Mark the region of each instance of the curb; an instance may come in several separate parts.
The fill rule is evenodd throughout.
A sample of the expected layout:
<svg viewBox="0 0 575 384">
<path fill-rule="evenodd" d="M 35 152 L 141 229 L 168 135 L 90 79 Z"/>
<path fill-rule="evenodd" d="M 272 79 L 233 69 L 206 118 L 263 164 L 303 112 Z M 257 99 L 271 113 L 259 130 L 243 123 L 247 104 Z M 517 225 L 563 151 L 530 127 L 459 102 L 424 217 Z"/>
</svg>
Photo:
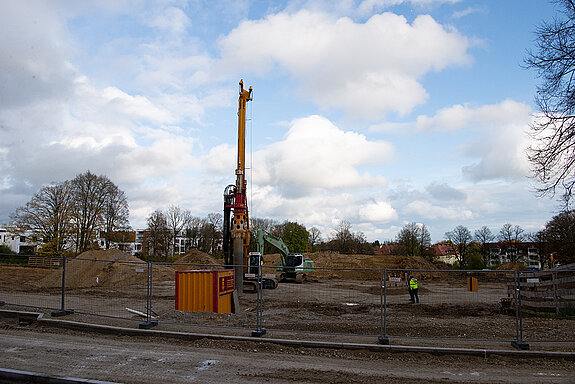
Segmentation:
<svg viewBox="0 0 575 384">
<path fill-rule="evenodd" d="M 102 381 L 96 380 L 67 377 L 54 376 L 40 373 L 0 368 L 0 382 L 11 383 L 24 383 L 22 384 L 35 383 L 60 384 L 121 384 L 116 382 Z"/>
</svg>

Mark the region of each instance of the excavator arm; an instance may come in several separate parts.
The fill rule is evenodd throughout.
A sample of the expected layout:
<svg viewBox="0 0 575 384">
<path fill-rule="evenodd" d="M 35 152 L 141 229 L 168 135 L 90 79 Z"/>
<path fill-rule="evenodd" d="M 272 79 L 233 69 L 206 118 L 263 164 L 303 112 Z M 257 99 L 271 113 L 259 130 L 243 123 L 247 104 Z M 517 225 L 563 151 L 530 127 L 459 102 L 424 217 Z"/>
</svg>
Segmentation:
<svg viewBox="0 0 575 384">
<path fill-rule="evenodd" d="M 282 264 L 285 264 L 285 260 L 289 253 L 289 249 L 280 237 L 276 236 L 261 229 L 258 229 L 257 234 L 257 250 L 262 256 L 264 253 L 264 248 L 265 242 L 267 242 L 275 247 L 280 251 L 282 259 Z"/>
</svg>

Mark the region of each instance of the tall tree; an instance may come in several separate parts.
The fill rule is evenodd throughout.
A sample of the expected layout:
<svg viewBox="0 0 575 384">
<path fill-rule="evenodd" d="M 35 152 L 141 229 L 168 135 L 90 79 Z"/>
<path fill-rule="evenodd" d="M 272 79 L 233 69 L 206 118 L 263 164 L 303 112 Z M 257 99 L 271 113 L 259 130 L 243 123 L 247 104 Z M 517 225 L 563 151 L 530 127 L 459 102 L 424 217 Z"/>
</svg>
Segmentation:
<svg viewBox="0 0 575 384">
<path fill-rule="evenodd" d="M 430 257 L 429 248 L 431 245 L 431 237 L 427 227 L 423 224 L 412 222 L 405 225 L 399 232 L 396 237 L 397 251 L 400 255 L 409 256 L 421 256 Z"/>
<path fill-rule="evenodd" d="M 106 234 L 105 238 L 106 242 L 106 249 L 109 249 L 111 236 L 112 238 L 115 231 L 125 231 L 130 229 L 129 220 L 129 208 L 127 199 L 125 193 L 112 183 L 109 186 L 108 195 L 106 196 L 105 205 L 103 212 L 104 229 Z"/>
<path fill-rule="evenodd" d="M 194 248 L 198 248 L 198 243 L 200 236 L 200 231 L 202 224 L 202 219 L 198 217 L 191 216 L 187 222 L 185 228 L 186 237 L 187 241 L 189 247 Z"/>
<path fill-rule="evenodd" d="M 560 213 L 552 218 L 546 225 L 543 231 L 543 236 L 544 240 L 548 245 L 548 251 L 553 253 L 556 261 L 567 264 L 575 262 L 575 211 L 568 211 Z"/>
<path fill-rule="evenodd" d="M 399 232 L 396 237 L 396 241 L 398 245 L 398 250 L 399 254 L 406 256 L 419 256 L 420 249 L 419 238 L 419 230 L 418 226 L 414 221 L 403 226 Z"/>
<path fill-rule="evenodd" d="M 287 222 L 284 229 L 282 239 L 288 248 L 292 252 L 306 252 L 308 248 L 309 234 L 305 227 L 301 225 L 296 222 Z"/>
<path fill-rule="evenodd" d="M 103 224 L 103 217 L 107 201 L 114 184 L 105 176 L 98 176 L 88 171 L 78 175 L 71 181 L 71 185 L 73 196 L 74 208 L 72 218 L 75 230 L 76 250 L 79 254 L 89 249 L 92 241 L 96 234 L 97 229 L 101 228 Z"/>
<path fill-rule="evenodd" d="M 338 251 L 342 253 L 352 253 L 353 247 L 353 235 L 351 231 L 351 225 L 347 220 L 342 220 L 338 225 L 332 236 L 333 241 Z"/>
<path fill-rule="evenodd" d="M 321 240 L 321 231 L 316 227 L 312 227 L 309 231 L 308 244 L 309 242 L 309 248 L 313 253 L 315 246 L 319 244 Z"/>
<path fill-rule="evenodd" d="M 508 249 L 507 250 L 511 262 L 517 262 L 517 244 L 523 240 L 523 234 L 524 230 L 520 226 L 516 225 L 514 226 L 509 223 L 505 223 L 502 227 L 499 233 L 499 241 L 503 243 Z"/>
<path fill-rule="evenodd" d="M 489 266 L 489 253 L 487 248 L 487 244 L 493 241 L 495 237 L 487 226 L 484 226 L 474 232 L 474 240 L 481 245 L 481 252 L 483 260 L 484 265 Z"/>
<path fill-rule="evenodd" d="M 25 232 L 29 231 L 36 237 L 43 240 L 45 247 L 50 249 L 51 253 L 60 254 L 65 248 L 67 242 L 71 234 L 71 219 L 73 202 L 69 182 L 65 182 L 59 184 L 46 186 L 42 188 L 34 195 L 30 201 L 23 206 L 17 209 L 11 216 L 11 227 L 18 232 Z"/>
<path fill-rule="evenodd" d="M 569 201 L 575 185 L 575 59 L 575 2 L 571 0 L 555 0 L 561 7 L 561 12 L 551 21 L 543 22 L 536 31 L 536 51 L 529 51 L 525 60 L 527 67 L 535 69 L 541 81 L 535 99 L 538 109 L 542 115 L 530 129 L 535 142 L 528 151 L 535 178 L 540 182 L 539 193 L 555 195 L 557 188 L 563 191 L 564 201 Z"/>
<path fill-rule="evenodd" d="M 189 223 L 192 217 L 190 211 L 181 209 L 182 208 L 172 205 L 168 209 L 166 213 L 167 223 L 170 229 L 170 233 L 172 242 L 172 253 L 179 253 L 183 250 L 177 249 L 176 244 L 178 238 L 182 233 L 187 224 Z"/>
<path fill-rule="evenodd" d="M 170 230 L 167 223 L 167 219 L 164 213 L 160 210 L 155 210 L 147 219 L 147 228 L 148 234 L 146 238 L 145 250 L 148 255 L 158 257 L 167 260 L 170 248 Z"/>
<path fill-rule="evenodd" d="M 472 238 L 471 234 L 468 228 L 464 226 L 460 225 L 453 230 L 445 233 L 445 239 L 451 242 L 455 246 L 457 250 L 460 263 L 461 266 L 466 266 L 467 262 L 468 250 L 470 242 Z"/>
<path fill-rule="evenodd" d="M 502 226 L 502 227 L 499 232 L 498 240 L 508 246 L 512 244 L 514 237 L 514 233 L 512 224 L 508 223 L 507 223 Z"/>
<path fill-rule="evenodd" d="M 207 221 L 210 226 L 212 231 L 211 234 L 211 243 L 210 247 L 211 251 L 210 253 L 218 257 L 221 253 L 221 247 L 220 247 L 223 234 L 223 215 L 219 213 L 209 213 L 207 216 Z"/>
<path fill-rule="evenodd" d="M 432 259 L 433 255 L 431 251 L 431 236 L 425 224 L 420 224 L 418 230 L 418 237 L 419 255 L 428 259 Z"/>
</svg>

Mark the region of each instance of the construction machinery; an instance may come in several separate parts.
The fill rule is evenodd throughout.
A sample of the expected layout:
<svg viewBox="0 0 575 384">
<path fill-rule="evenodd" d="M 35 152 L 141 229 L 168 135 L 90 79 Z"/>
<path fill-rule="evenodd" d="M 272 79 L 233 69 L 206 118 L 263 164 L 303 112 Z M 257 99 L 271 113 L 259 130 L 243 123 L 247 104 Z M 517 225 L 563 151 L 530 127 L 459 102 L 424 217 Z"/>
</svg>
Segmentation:
<svg viewBox="0 0 575 384">
<path fill-rule="evenodd" d="M 247 181 L 245 175 L 245 132 L 246 110 L 247 102 L 252 100 L 252 86 L 247 91 L 243 88 L 243 80 L 239 82 L 238 121 L 238 148 L 236 173 L 236 182 L 226 187 L 224 193 L 223 245 L 225 264 L 228 268 L 234 268 L 235 274 L 235 288 L 237 292 L 241 292 L 243 288 L 244 265 L 247 263 L 247 250 L 249 243 L 249 220 L 247 198 Z"/>
<path fill-rule="evenodd" d="M 308 273 L 314 271 L 314 262 L 300 253 L 291 253 L 286 245 L 281 238 L 265 231 L 261 229 L 258 229 L 256 242 L 257 250 L 254 254 L 258 254 L 263 258 L 265 242 L 269 243 L 275 247 L 280 251 L 281 259 L 281 263 L 277 270 L 280 274 L 280 281 L 292 281 L 301 282 L 305 280 Z"/>
<path fill-rule="evenodd" d="M 234 287 L 237 292 L 242 292 L 245 285 L 257 291 L 257 286 L 254 282 L 254 274 L 263 264 L 262 258 L 265 241 L 277 247 L 282 255 L 281 265 L 278 269 L 281 280 L 293 280 L 300 281 L 305 279 L 306 273 L 313 270 L 313 262 L 300 254 L 291 254 L 281 239 L 263 231 L 258 230 L 257 247 L 258 251 L 247 256 L 247 250 L 250 242 L 248 205 L 247 200 L 247 181 L 245 175 L 245 136 L 246 110 L 247 102 L 252 100 L 252 86 L 248 90 L 244 89 L 243 80 L 239 84 L 238 115 L 238 148 L 236 173 L 236 182 L 227 186 L 224 191 L 223 240 L 224 261 L 227 268 L 234 268 Z M 277 288 L 277 281 L 274 274 L 264 276 L 263 286 L 267 288 Z"/>
</svg>

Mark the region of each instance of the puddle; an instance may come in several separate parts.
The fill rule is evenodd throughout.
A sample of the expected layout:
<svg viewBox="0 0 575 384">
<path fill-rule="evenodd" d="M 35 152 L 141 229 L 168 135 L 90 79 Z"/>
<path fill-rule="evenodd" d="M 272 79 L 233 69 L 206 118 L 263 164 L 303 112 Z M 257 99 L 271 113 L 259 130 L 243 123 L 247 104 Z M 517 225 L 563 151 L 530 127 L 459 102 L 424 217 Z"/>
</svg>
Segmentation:
<svg viewBox="0 0 575 384">
<path fill-rule="evenodd" d="M 198 372 L 199 371 L 202 371 L 212 367 L 216 365 L 219 361 L 217 360 L 205 360 L 205 361 L 201 363 L 201 365 L 197 367 Z"/>
</svg>

